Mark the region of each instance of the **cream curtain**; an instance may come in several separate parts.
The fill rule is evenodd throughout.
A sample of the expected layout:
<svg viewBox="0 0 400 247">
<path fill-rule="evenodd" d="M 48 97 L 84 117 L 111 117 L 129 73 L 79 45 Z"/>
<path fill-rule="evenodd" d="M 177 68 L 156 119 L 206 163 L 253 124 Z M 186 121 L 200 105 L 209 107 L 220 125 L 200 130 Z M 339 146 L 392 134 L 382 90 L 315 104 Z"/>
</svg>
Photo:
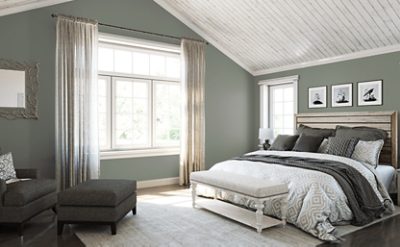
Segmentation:
<svg viewBox="0 0 400 247">
<path fill-rule="evenodd" d="M 204 102 L 205 61 L 205 53 L 204 55 L 205 44 L 201 42 L 183 39 L 181 43 L 182 65 L 182 99 L 183 97 L 182 112 L 181 151 L 180 156 L 180 185 L 188 185 L 191 172 L 205 169 L 204 155 L 205 149 L 204 145 L 205 133 Z"/>
<path fill-rule="evenodd" d="M 57 18 L 56 33 L 56 145 L 56 175 L 59 186 L 59 191 L 76 185 L 89 179 L 98 178 L 99 174 L 98 127 L 97 129 L 97 57 L 98 25 L 95 21 L 79 18 L 61 16 Z"/>
</svg>

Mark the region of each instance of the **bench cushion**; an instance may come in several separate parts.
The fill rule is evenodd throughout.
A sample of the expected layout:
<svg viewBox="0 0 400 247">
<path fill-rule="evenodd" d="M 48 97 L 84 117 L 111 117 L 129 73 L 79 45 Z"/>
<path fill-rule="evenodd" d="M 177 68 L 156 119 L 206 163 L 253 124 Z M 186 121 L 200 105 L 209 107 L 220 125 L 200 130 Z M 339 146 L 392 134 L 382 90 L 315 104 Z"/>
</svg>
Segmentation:
<svg viewBox="0 0 400 247">
<path fill-rule="evenodd" d="M 6 192 L 4 194 L 4 206 L 23 206 L 28 204 L 33 201 L 53 192 L 56 192 L 56 184 L 55 180 L 47 179 L 34 179 L 32 180 L 22 181 L 8 184 Z"/>
<path fill-rule="evenodd" d="M 228 190 L 242 194 L 257 198 L 263 198 L 286 193 L 288 192 L 288 186 L 282 182 L 265 179 L 256 178 L 248 176 L 232 173 L 221 171 L 201 171 L 197 172 L 192 172 L 190 177 L 191 181 L 208 185 Z"/>
<path fill-rule="evenodd" d="M 58 204 L 61 206 L 99 206 L 114 207 L 127 198 L 132 195 L 136 193 L 136 181 L 132 180 L 114 180 L 101 179 L 97 180 L 90 180 L 68 189 L 58 194 Z"/>
</svg>

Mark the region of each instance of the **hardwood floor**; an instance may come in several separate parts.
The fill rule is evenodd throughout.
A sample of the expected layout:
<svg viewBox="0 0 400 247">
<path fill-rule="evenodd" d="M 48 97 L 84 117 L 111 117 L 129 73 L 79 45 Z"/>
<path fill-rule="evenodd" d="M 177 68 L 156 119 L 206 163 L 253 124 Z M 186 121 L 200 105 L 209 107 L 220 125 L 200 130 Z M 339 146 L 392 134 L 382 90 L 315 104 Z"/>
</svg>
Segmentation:
<svg viewBox="0 0 400 247">
<path fill-rule="evenodd" d="M 24 232 L 24 237 L 18 237 L 15 228 L 8 227 L 0 225 L 0 246 L 5 246 L 9 247 L 18 246 L 46 247 L 61 246 L 75 246 L 79 247 L 84 245 L 66 225 L 63 235 L 57 237 L 56 230 L 56 215 L 50 210 L 49 210 L 37 216 L 27 223 Z M 337 244 L 331 243 L 324 243 L 318 246 L 321 247 L 334 247 L 338 246 L 349 247 L 347 246 L 356 247 L 376 247 L 374 246 L 385 247 L 400 246 L 400 215 L 399 215 L 345 236 L 343 242 Z M 182 187 L 176 186 L 165 186 L 156 188 L 144 189 L 138 191 L 138 195 L 156 195 L 162 192 L 182 189 Z"/>
<path fill-rule="evenodd" d="M 65 227 L 63 236 L 57 236 L 56 217 L 53 211 L 48 210 L 35 217 L 30 221 L 26 223 L 23 237 L 18 237 L 16 228 L 8 226 L 0 226 L 0 247 L 17 247 L 21 246 L 38 247 L 53 247 L 57 246 L 64 247 L 71 246 L 76 247 L 80 247 L 85 245 L 73 233 L 68 226 Z"/>
</svg>

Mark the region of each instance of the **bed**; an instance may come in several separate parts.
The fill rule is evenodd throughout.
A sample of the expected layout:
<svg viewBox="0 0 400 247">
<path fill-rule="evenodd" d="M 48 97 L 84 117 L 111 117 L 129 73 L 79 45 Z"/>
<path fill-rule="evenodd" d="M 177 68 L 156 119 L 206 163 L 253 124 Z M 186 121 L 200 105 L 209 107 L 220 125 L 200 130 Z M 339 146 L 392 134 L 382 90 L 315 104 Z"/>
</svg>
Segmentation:
<svg viewBox="0 0 400 247">
<path fill-rule="evenodd" d="M 287 183 L 289 187 L 288 210 L 287 221 L 301 229 L 323 240 L 337 241 L 335 225 L 347 224 L 352 223 L 357 216 L 357 210 L 350 209 L 352 200 L 349 196 L 349 191 L 339 184 L 339 180 L 330 174 L 319 171 L 287 166 L 275 163 L 261 162 L 254 160 L 248 160 L 232 159 L 215 164 L 210 170 L 217 170 L 237 173 L 259 178 L 274 179 Z M 357 174 L 361 174 L 363 181 L 369 185 L 364 188 L 369 188 L 382 204 L 385 213 L 391 213 L 394 209 L 393 203 L 389 196 L 388 189 L 393 180 L 395 171 L 397 167 L 397 112 L 354 112 L 350 113 L 313 113 L 296 115 L 296 126 L 303 125 L 316 128 L 334 128 L 338 125 L 352 127 L 362 126 L 371 127 L 383 130 L 387 133 L 380 156 L 380 164 L 391 164 L 389 165 L 380 165 L 375 169 L 353 159 L 322 153 L 295 152 L 289 151 L 257 151 L 244 155 L 250 157 L 274 157 L 278 159 L 297 159 L 322 161 L 326 162 L 339 163 L 356 170 Z M 254 209 L 254 202 L 250 199 L 225 192 L 219 194 L 220 199 L 225 200 Z M 272 199 L 265 207 L 264 214 L 280 218 L 280 201 Z M 207 195 L 206 190 L 203 195 Z"/>
</svg>

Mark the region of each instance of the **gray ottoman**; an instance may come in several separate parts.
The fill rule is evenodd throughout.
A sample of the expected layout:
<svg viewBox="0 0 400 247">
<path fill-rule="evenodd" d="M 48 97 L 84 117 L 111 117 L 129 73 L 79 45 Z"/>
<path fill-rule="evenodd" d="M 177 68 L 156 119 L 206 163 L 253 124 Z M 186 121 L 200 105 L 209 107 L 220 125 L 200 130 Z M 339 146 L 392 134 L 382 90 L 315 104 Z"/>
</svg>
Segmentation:
<svg viewBox="0 0 400 247">
<path fill-rule="evenodd" d="M 98 180 L 90 180 L 74 187 L 66 190 L 58 194 L 58 235 L 62 234 L 64 224 L 105 224 L 110 225 L 112 234 L 116 235 L 116 224 L 121 219 L 131 210 L 134 215 L 136 214 L 136 181 L 128 180 L 109 180 L 102 179 Z"/>
</svg>

